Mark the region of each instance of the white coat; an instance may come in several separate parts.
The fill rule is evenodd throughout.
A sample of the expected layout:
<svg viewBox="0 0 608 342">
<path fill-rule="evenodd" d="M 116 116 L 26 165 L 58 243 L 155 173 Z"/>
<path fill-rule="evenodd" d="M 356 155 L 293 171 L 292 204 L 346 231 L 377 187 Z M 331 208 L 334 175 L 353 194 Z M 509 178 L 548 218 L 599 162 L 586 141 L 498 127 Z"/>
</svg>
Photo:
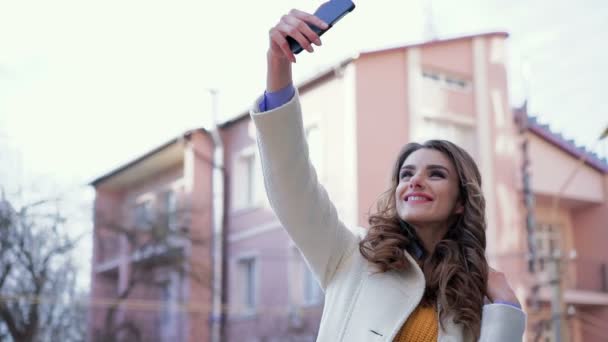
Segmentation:
<svg viewBox="0 0 608 342">
<path fill-rule="evenodd" d="M 299 98 L 297 93 L 288 103 L 274 110 L 259 112 L 259 98 L 250 114 L 257 129 L 257 138 L 266 189 L 269 201 L 278 218 L 302 253 L 325 293 L 325 303 L 317 340 L 324 342 L 392 341 L 410 315 L 420 302 L 425 288 L 424 276 L 414 259 L 404 251 L 411 265 L 405 272 L 374 273 L 372 266 L 360 253 L 358 246 L 361 236 L 345 226 L 340 220 L 336 211 L 325 190 L 317 180 L 316 174 L 309 160 L 302 120 Z M 502 304 L 488 304 L 483 307 L 480 341 L 504 342 L 521 341 L 525 326 L 526 316 L 523 311 L 511 306 Z M 448 319 L 444 323 L 444 329 L 439 329 L 438 342 L 472 341 L 471 337 L 464 334 L 461 326 Z"/>
</svg>

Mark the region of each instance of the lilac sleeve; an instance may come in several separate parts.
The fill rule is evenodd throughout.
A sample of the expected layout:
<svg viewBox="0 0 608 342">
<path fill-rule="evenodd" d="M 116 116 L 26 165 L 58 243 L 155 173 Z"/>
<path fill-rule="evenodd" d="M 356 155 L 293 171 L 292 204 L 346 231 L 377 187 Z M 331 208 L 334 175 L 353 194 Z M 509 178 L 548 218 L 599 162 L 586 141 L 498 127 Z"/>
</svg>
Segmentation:
<svg viewBox="0 0 608 342">
<path fill-rule="evenodd" d="M 290 101 L 293 97 L 295 93 L 295 89 L 291 83 L 289 85 L 281 89 L 274 92 L 265 92 L 262 100 L 259 105 L 259 110 L 262 112 L 271 110 L 279 107 L 285 104 Z"/>
<path fill-rule="evenodd" d="M 493 304 L 502 304 L 512 306 L 516 308 L 521 310 L 521 306 L 518 304 L 513 302 L 497 300 L 498 301 L 493 302 Z"/>
</svg>

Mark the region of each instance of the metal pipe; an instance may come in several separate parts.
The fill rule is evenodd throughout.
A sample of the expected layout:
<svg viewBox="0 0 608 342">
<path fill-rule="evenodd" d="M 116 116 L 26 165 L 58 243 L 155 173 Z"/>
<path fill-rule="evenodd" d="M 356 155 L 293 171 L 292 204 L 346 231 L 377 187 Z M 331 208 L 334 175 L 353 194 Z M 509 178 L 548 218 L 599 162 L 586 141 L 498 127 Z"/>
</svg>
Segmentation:
<svg viewBox="0 0 608 342">
<path fill-rule="evenodd" d="M 224 316 L 222 311 L 224 258 L 224 238 L 223 234 L 225 213 L 224 212 L 224 186 L 225 182 L 224 165 L 224 149 L 222 140 L 220 135 L 218 121 L 218 93 L 217 89 L 208 89 L 212 99 L 212 128 L 210 132 L 214 145 L 212 182 L 213 224 L 212 253 L 212 310 L 210 319 L 211 327 L 211 342 L 221 342 Z"/>
</svg>

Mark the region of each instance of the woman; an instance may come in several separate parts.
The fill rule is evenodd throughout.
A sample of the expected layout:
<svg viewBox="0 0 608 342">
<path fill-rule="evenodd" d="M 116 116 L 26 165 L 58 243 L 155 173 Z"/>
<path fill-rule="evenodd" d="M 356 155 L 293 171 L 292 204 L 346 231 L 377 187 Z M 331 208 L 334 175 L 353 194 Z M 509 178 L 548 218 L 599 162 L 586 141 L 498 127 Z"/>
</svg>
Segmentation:
<svg viewBox="0 0 608 342">
<path fill-rule="evenodd" d="M 326 24 L 315 16 L 293 9 L 270 30 L 270 44 L 267 54 L 268 69 L 266 93 L 255 104 L 251 115 L 258 131 L 258 140 L 268 198 L 277 216 L 301 251 L 325 292 L 325 305 L 317 341 L 521 341 L 525 325 L 525 316 L 516 297 L 502 274 L 489 269 L 485 256 L 485 204 L 481 190 L 480 174 L 473 160 L 464 150 L 446 141 L 429 141 L 423 144 L 408 144 L 398 156 L 393 171 L 392 185 L 378 205 L 378 211 L 370 217 L 368 233 L 360 237 L 341 222 L 325 190 L 319 183 L 308 157 L 298 95 L 292 84 L 291 64 L 296 62 L 285 37 L 292 36 L 309 52 L 313 52 L 312 43 L 321 46 L 320 38 L 308 27 L 307 23 L 324 28 Z"/>
</svg>

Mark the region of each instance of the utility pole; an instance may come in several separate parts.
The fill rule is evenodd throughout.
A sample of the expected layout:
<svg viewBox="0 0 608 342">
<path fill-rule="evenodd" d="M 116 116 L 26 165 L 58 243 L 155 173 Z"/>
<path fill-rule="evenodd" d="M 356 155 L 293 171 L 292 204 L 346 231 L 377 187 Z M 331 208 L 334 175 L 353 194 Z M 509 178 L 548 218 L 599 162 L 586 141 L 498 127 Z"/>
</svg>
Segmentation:
<svg viewBox="0 0 608 342">
<path fill-rule="evenodd" d="M 528 122 L 529 116 L 528 112 L 530 97 L 530 83 L 529 66 L 525 59 L 522 63 L 521 73 L 523 81 L 525 101 L 520 111 L 519 120 L 519 132 L 521 139 L 522 163 L 521 168 L 523 187 L 523 198 L 526 214 L 526 226 L 528 253 L 527 257 L 528 265 L 528 270 L 531 274 L 535 274 L 537 258 L 536 239 L 535 201 L 531 183 L 531 178 L 529 168 L 531 163 L 529 153 L 528 126 Z M 537 295 L 538 285 L 532 289 L 532 300 L 534 308 L 538 310 L 538 302 Z"/>
<path fill-rule="evenodd" d="M 549 271 L 551 294 L 551 313 L 552 329 L 555 342 L 561 342 L 562 338 L 565 334 L 564 327 L 562 327 L 563 314 L 565 313 L 561 282 L 561 249 L 559 247 L 551 251 L 551 255 L 549 257 Z M 551 222 L 551 233 L 557 233 L 557 227 Z"/>
<path fill-rule="evenodd" d="M 531 85 L 529 64 L 526 60 L 522 60 L 521 74 L 523 81 L 525 101 L 520 111 L 519 124 L 519 131 L 521 138 L 522 164 L 521 168 L 523 187 L 523 197 L 526 214 L 526 227 L 528 251 L 527 259 L 528 263 L 528 271 L 532 275 L 534 284 L 531 289 L 531 297 L 532 307 L 535 312 L 540 311 L 539 291 L 542 286 L 540 276 L 537 272 L 537 261 L 548 257 L 550 261 L 549 269 L 551 286 L 557 286 L 552 297 L 552 327 L 561 331 L 560 320 L 559 322 L 561 311 L 558 305 L 553 305 L 554 302 L 561 302 L 561 289 L 560 287 L 561 279 L 559 271 L 559 267 L 553 255 L 537 255 L 537 224 L 535 216 L 536 211 L 534 193 L 532 188 L 530 172 L 529 168 L 531 164 L 529 153 L 528 124 L 529 116 L 528 109 L 530 105 L 530 92 Z M 540 337 L 542 324 L 537 325 L 536 338 Z M 561 333 L 555 334 L 555 342 L 561 341 Z"/>
<path fill-rule="evenodd" d="M 564 308 L 564 301 L 562 293 L 561 270 L 561 248 L 558 247 L 557 252 L 552 252 L 550 256 L 550 274 L 551 300 L 553 331 L 554 341 L 561 342 L 563 337 L 568 335 L 566 327 L 562 325 L 562 320 L 565 313 Z M 559 189 L 557 193 L 553 196 L 550 223 L 553 226 L 557 221 L 557 216 L 560 200 L 568 187 L 587 160 L 587 153 L 582 153 L 575 166 Z M 608 127 L 606 127 L 595 142 L 591 150 L 592 152 L 604 138 L 608 138 Z"/>
<path fill-rule="evenodd" d="M 526 211 L 526 223 L 528 254 L 528 269 L 530 273 L 534 274 L 535 272 L 537 256 L 536 253 L 536 238 L 535 201 L 531 183 L 531 178 L 529 170 L 530 163 L 529 154 L 529 141 L 527 136 L 528 130 L 528 104 L 526 99 L 521 110 L 521 114 L 519 120 L 522 156 L 522 167 L 521 167 L 523 186 L 523 194 L 524 204 Z"/>
</svg>

